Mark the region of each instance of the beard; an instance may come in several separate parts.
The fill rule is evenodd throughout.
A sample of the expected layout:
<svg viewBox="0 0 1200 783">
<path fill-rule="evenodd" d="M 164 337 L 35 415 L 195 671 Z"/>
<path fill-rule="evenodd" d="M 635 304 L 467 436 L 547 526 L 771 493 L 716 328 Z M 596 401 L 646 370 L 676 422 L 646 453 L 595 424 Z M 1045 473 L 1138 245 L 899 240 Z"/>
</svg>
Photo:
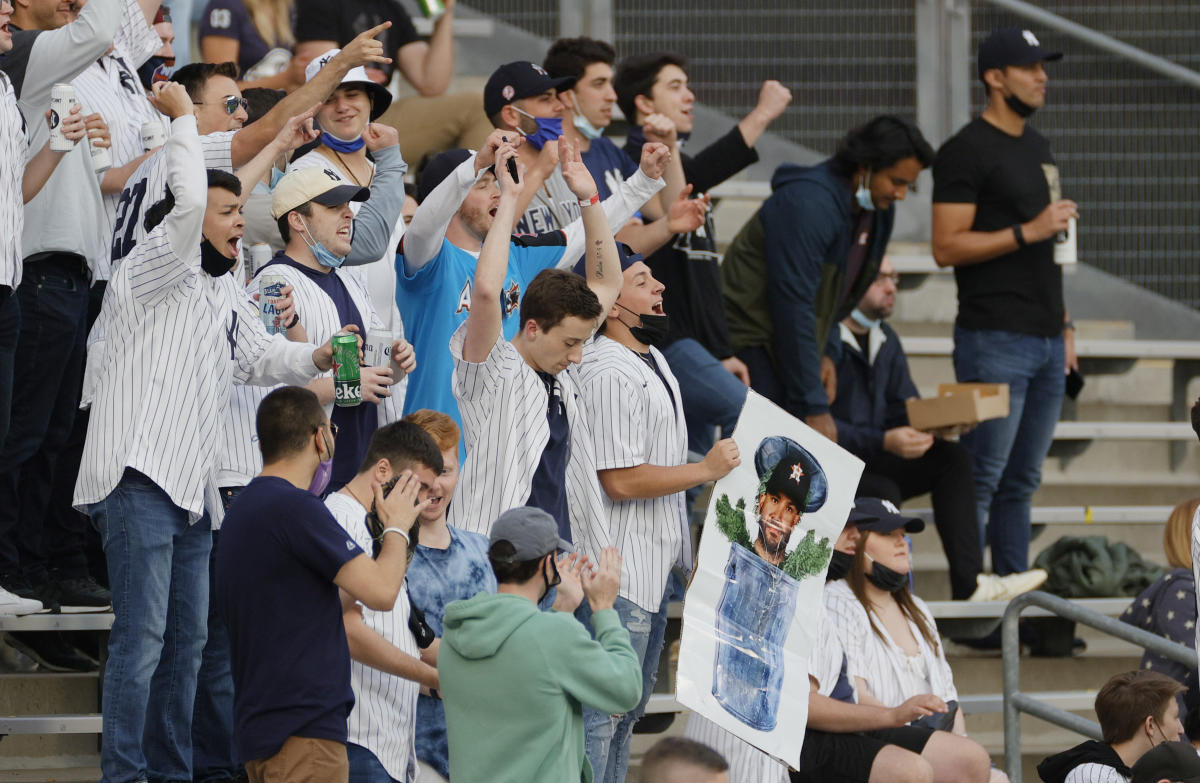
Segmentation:
<svg viewBox="0 0 1200 783">
<path fill-rule="evenodd" d="M 790 539 L 791 532 L 782 532 L 777 541 L 773 543 L 768 540 L 766 533 L 768 526 L 778 529 L 774 524 L 767 521 L 763 517 L 759 516 L 757 521 L 758 523 L 758 531 L 757 540 L 764 552 L 774 557 L 779 557 L 783 555 Z"/>
</svg>

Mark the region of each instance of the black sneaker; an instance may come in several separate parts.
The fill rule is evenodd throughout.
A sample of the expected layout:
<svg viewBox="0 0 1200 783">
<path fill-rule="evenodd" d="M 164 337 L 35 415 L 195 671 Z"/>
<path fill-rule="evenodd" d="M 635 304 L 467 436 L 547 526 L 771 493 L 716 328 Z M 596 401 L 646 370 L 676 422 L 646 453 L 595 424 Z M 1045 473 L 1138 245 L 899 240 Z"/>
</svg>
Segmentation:
<svg viewBox="0 0 1200 783">
<path fill-rule="evenodd" d="M 43 585 L 43 592 L 48 593 L 60 603 L 62 613 L 85 613 L 110 611 L 112 607 L 112 600 L 110 591 L 102 587 L 92 577 L 84 577 L 65 579 Z"/>
<path fill-rule="evenodd" d="M 98 663 L 66 642 L 60 632 L 10 632 L 7 636 L 7 643 L 37 662 L 42 669 L 58 672 L 92 672 L 98 669 Z"/>
</svg>

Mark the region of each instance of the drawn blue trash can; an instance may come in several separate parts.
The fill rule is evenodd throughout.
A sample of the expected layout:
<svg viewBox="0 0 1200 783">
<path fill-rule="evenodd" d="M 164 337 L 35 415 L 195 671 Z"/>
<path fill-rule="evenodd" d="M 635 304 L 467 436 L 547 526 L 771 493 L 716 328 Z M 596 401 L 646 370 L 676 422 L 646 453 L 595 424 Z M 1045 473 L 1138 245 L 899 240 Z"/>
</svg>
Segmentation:
<svg viewBox="0 0 1200 783">
<path fill-rule="evenodd" d="M 796 608 L 799 582 L 760 558 L 755 552 L 739 545 L 732 545 L 725 571 L 726 581 L 716 609 L 716 661 L 713 677 L 713 695 L 724 709 L 752 728 L 763 731 L 775 729 L 784 671 L 784 647 Z"/>
</svg>

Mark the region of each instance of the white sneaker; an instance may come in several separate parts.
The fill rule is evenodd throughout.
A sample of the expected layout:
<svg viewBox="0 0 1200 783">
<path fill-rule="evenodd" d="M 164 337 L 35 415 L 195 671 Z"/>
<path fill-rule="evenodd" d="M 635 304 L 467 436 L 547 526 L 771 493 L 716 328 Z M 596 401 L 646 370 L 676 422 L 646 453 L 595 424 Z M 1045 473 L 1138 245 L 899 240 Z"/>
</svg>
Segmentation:
<svg viewBox="0 0 1200 783">
<path fill-rule="evenodd" d="M 1044 569 L 1037 568 L 1024 572 L 1010 574 L 1003 577 L 984 573 L 977 575 L 977 588 L 969 598 L 968 601 L 1008 601 L 1022 594 L 1038 588 L 1048 579 L 1048 573 Z"/>
<path fill-rule="evenodd" d="M 0 616 L 16 616 L 37 613 L 44 610 L 43 604 L 39 601 L 18 596 L 0 587 Z"/>
</svg>

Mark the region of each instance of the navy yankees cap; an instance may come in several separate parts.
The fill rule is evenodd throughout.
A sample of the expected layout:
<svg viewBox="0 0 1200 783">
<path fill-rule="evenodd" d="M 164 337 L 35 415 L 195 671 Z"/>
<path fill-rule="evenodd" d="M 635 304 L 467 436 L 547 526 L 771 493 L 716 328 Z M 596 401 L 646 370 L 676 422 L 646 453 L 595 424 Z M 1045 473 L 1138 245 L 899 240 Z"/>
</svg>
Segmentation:
<svg viewBox="0 0 1200 783">
<path fill-rule="evenodd" d="M 505 540 L 512 545 L 515 551 L 509 560 L 513 562 L 524 562 L 541 558 L 558 550 L 569 552 L 574 551 L 574 546 L 559 537 L 557 522 L 549 513 L 536 507 L 527 506 L 510 509 L 501 514 L 493 524 L 490 536 L 490 546 Z"/>
<path fill-rule="evenodd" d="M 515 61 L 500 66 L 490 77 L 484 88 L 484 107 L 486 115 L 490 118 L 513 101 L 541 94 L 551 89 L 562 90 L 571 88 L 578 79 L 573 76 L 554 78 L 540 65 L 527 61 Z"/>
<path fill-rule="evenodd" d="M 1200 783 L 1200 759 L 1190 743 L 1179 741 L 1163 743 L 1146 752 L 1132 767 L 1132 783 L 1156 783 L 1164 779 L 1186 783 Z"/>
<path fill-rule="evenodd" d="M 994 31 L 980 45 L 977 54 L 978 75 L 981 81 L 986 70 L 1011 66 L 1028 65 L 1043 61 L 1057 61 L 1063 57 L 1062 52 L 1051 51 L 1043 47 L 1031 30 L 1012 27 Z"/>
<path fill-rule="evenodd" d="M 850 516 L 853 522 L 856 514 L 868 515 L 875 518 L 856 522 L 859 531 L 869 531 L 881 533 L 889 533 L 899 528 L 903 528 L 907 533 L 919 533 L 925 528 L 925 522 L 921 518 L 902 515 L 898 508 L 890 501 L 877 498 L 857 498 Z"/>
<path fill-rule="evenodd" d="M 618 240 L 615 242 L 617 250 L 622 272 L 626 271 L 634 264 L 640 261 L 644 261 L 644 256 L 636 252 L 627 244 Z M 586 269 L 585 264 L 586 258 L 586 254 L 580 257 L 580 259 L 573 268 L 574 273 L 582 277 L 586 277 Z"/>
</svg>

